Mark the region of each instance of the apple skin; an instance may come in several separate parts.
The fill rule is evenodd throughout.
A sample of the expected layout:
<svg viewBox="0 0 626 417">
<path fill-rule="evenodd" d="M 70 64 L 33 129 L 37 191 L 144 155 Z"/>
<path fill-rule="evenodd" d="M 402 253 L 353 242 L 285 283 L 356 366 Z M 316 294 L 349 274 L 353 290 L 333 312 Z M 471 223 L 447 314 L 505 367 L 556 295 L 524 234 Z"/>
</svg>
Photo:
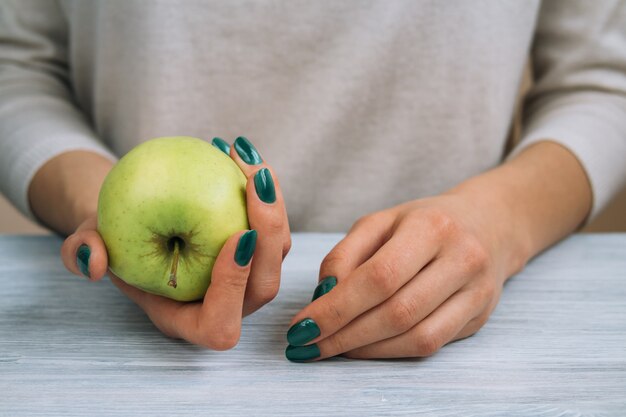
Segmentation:
<svg viewBox="0 0 626 417">
<path fill-rule="evenodd" d="M 206 141 L 190 137 L 179 136 L 152 139 L 134 148 L 117 163 L 106 177 L 99 194 L 98 209 L 98 230 L 106 245 L 110 270 L 127 283 L 148 292 L 181 301 L 190 301 L 203 298 L 210 283 L 212 269 L 216 258 L 227 239 L 234 233 L 249 228 L 246 207 L 246 177 L 232 159 Z M 174 241 L 180 239 L 180 252 L 178 257 L 175 288 L 168 284 L 174 258 Z"/>
</svg>

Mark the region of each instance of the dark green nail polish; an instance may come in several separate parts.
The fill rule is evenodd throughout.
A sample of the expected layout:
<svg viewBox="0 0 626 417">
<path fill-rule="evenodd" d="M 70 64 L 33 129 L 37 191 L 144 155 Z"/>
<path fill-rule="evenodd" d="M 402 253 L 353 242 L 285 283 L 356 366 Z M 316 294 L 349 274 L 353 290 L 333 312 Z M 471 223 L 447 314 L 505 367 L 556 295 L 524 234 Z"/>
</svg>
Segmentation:
<svg viewBox="0 0 626 417">
<path fill-rule="evenodd" d="M 227 142 L 222 139 L 218 137 L 214 137 L 212 141 L 212 145 L 219 149 L 227 155 L 230 155 L 230 146 Z"/>
<path fill-rule="evenodd" d="M 268 168 L 263 168 L 257 172 L 254 177 L 254 181 L 255 187 L 257 194 L 262 201 L 266 203 L 274 203 L 276 200 L 275 188 L 273 180 L 270 172 Z"/>
<path fill-rule="evenodd" d="M 293 325 L 288 331 L 287 335 L 287 339 L 289 344 L 295 346 L 301 346 L 309 342 L 319 336 L 321 332 L 318 326 L 314 320 L 309 318 L 307 318 Z"/>
<path fill-rule="evenodd" d="M 316 344 L 305 346 L 294 346 L 290 345 L 286 348 L 285 353 L 287 359 L 293 362 L 304 362 L 309 361 L 316 358 L 320 356 L 320 350 Z"/>
<path fill-rule="evenodd" d="M 314 301 L 318 298 L 327 293 L 335 287 L 337 283 L 337 278 L 333 276 L 328 276 L 321 281 L 316 288 L 313 296 L 311 301 Z"/>
<path fill-rule="evenodd" d="M 249 165 L 257 165 L 263 162 L 262 158 L 256 149 L 248 139 L 242 136 L 241 136 L 236 139 L 234 143 L 235 149 L 238 154 L 245 163 Z"/>
<path fill-rule="evenodd" d="M 246 266 L 250 261 L 254 253 L 256 244 L 257 236 L 256 230 L 249 230 L 243 234 L 240 238 L 236 249 L 234 258 L 236 263 L 241 266 Z"/>
<path fill-rule="evenodd" d="M 90 277 L 89 268 L 90 248 L 86 245 L 83 244 L 78 248 L 77 253 L 77 264 L 82 274 L 89 278 Z"/>
</svg>

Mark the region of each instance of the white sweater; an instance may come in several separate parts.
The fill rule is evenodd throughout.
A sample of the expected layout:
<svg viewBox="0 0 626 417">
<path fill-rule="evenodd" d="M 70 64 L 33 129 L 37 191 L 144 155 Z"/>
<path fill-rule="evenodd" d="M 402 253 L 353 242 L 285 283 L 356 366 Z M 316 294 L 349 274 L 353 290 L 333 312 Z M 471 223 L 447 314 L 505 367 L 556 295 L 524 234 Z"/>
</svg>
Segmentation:
<svg viewBox="0 0 626 417">
<path fill-rule="evenodd" d="M 69 150 L 86 149 L 116 158 L 151 137 L 181 135 L 210 139 L 216 135 L 230 141 L 241 134 L 248 137 L 277 172 L 283 188 L 293 230 L 344 231 L 362 214 L 441 192 L 467 178 L 501 164 L 522 71 L 531 52 L 537 82 L 529 96 L 521 148 L 546 138 L 566 146 L 579 158 L 591 181 L 594 198 L 592 215 L 597 213 L 626 179 L 626 4 L 622 1 L 484 1 L 347 0 L 333 1 L 292 0 L 288 1 L 124 0 L 95 1 L 1 0 L 0 5 L 0 189 L 23 213 L 30 214 L 26 190 L 35 172 L 49 159 Z"/>
</svg>

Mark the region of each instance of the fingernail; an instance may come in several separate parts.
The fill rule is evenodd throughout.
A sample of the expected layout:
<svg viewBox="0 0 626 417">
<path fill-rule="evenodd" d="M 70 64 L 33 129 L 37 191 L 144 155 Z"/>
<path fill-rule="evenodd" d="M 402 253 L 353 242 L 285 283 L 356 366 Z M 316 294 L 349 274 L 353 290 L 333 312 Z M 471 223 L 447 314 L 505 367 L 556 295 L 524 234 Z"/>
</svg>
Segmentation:
<svg viewBox="0 0 626 417">
<path fill-rule="evenodd" d="M 243 234 L 240 238 L 236 249 L 234 258 L 236 263 L 241 266 L 246 266 L 250 261 L 254 253 L 256 244 L 257 236 L 256 230 L 249 230 Z"/>
<path fill-rule="evenodd" d="M 83 275 L 89 278 L 90 277 L 89 268 L 90 249 L 87 245 L 83 244 L 78 248 L 77 253 L 77 264 L 80 270 Z"/>
<path fill-rule="evenodd" d="M 328 276 L 321 281 L 316 288 L 313 296 L 311 301 L 314 301 L 318 298 L 327 293 L 335 287 L 337 283 L 337 278 L 333 276 Z"/>
<path fill-rule="evenodd" d="M 257 165 L 263 162 L 262 158 L 256 149 L 248 139 L 242 136 L 240 136 L 235 140 L 234 145 L 236 151 L 240 157 L 246 164 L 251 165 Z"/>
<path fill-rule="evenodd" d="M 266 203 L 274 203 L 276 200 L 275 188 L 274 184 L 273 179 L 270 172 L 268 168 L 262 168 L 256 173 L 254 177 L 254 181 L 255 187 L 257 194 L 262 201 Z"/>
<path fill-rule="evenodd" d="M 320 356 L 320 351 L 316 343 L 308 346 L 294 346 L 290 345 L 286 348 L 285 353 L 287 359 L 293 362 L 304 362 L 309 361 L 316 358 Z"/>
<path fill-rule="evenodd" d="M 227 155 L 230 155 L 230 146 L 227 142 L 222 139 L 218 137 L 214 137 L 212 141 L 212 145 L 219 149 Z"/>
<path fill-rule="evenodd" d="M 293 325 L 288 331 L 287 335 L 287 339 L 289 344 L 295 346 L 301 346 L 309 342 L 319 336 L 321 332 L 318 326 L 314 320 L 309 318 L 307 318 Z"/>
</svg>

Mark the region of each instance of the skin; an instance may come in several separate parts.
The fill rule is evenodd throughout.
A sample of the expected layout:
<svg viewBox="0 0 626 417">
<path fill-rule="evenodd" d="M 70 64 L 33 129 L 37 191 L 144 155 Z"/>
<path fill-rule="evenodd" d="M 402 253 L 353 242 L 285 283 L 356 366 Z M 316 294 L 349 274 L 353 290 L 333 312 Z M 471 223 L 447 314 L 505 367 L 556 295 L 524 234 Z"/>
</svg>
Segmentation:
<svg viewBox="0 0 626 417">
<path fill-rule="evenodd" d="M 184 303 L 144 292 L 127 284 L 109 272 L 110 279 L 120 290 L 142 308 L 158 329 L 170 337 L 184 339 L 192 343 L 216 350 L 225 350 L 236 346 L 240 336 L 242 317 L 252 313 L 275 297 L 279 288 L 281 264 L 291 245 L 290 235 L 284 202 L 279 184 L 271 167 L 265 163 L 257 165 L 246 165 L 231 146 L 231 157 L 240 167 L 247 179 L 247 207 L 250 227 L 258 232 L 256 247 L 252 261 L 245 266 L 240 266 L 233 260 L 238 241 L 245 231 L 237 232 L 229 238 L 216 259 L 212 275 L 212 282 L 202 302 Z M 96 230 L 97 220 L 96 216 L 98 192 L 106 175 L 113 165 L 110 161 L 90 152 L 76 151 L 62 154 L 49 161 L 37 172 L 29 188 L 29 196 L 32 210 L 41 221 L 57 232 L 68 235 L 61 249 L 62 260 L 69 271 L 82 276 L 76 262 L 76 252 L 83 243 L 91 248 L 89 266 L 91 281 L 98 281 L 107 274 L 107 253 L 104 243 Z M 263 168 L 268 168 L 273 176 L 276 192 L 276 202 L 269 204 L 261 201 L 255 192 L 254 173 Z"/>
<path fill-rule="evenodd" d="M 299 311 L 291 321 L 292 326 L 306 318 L 314 318 L 322 334 L 307 344 L 317 343 L 321 354 L 317 360 L 341 354 L 353 358 L 419 357 L 431 355 L 447 343 L 469 336 L 480 329 L 496 306 L 505 281 L 521 269 L 535 255 L 579 227 L 589 213 L 591 202 L 591 188 L 583 169 L 573 154 L 556 143 L 544 141 L 527 148 L 513 159 L 438 196 L 411 201 L 361 218 L 325 258 L 320 269 L 320 280 L 327 276 L 337 276 L 338 286 Z M 240 330 L 242 305 L 244 316 L 272 299 L 278 288 L 281 260 L 290 247 L 289 230 L 280 188 L 277 183 L 277 203 L 264 206 L 251 187 L 252 174 L 265 165 L 246 166 L 231 149 L 231 155 L 248 177 L 248 196 L 251 227 L 259 231 L 259 241 L 251 266 L 240 268 L 232 261 L 238 235 L 228 241 L 216 262 L 217 278 L 207 292 L 205 303 L 183 304 L 142 292 L 113 277 L 112 281 L 142 308 L 165 334 L 216 349 L 225 349 L 236 345 Z M 72 152 L 53 159 L 38 172 L 31 184 L 30 195 L 32 209 L 41 220 L 60 232 L 70 233 L 78 228 L 64 243 L 62 257 L 68 269 L 77 274 L 76 250 L 83 242 L 92 245 L 92 279 L 97 280 L 106 273 L 106 253 L 95 229 L 95 210 L 99 186 L 110 167 L 98 156 L 82 152 Z M 94 196 L 95 201 L 77 202 Z"/>
<path fill-rule="evenodd" d="M 506 280 L 521 269 L 530 258 L 576 229 L 588 215 L 591 204 L 591 187 L 579 162 L 569 151 L 557 144 L 545 141 L 528 148 L 515 158 L 492 170 L 468 180 L 442 195 L 408 202 L 361 218 L 325 258 L 320 268 L 320 280 L 327 276 L 336 276 L 339 282 L 332 290 L 298 312 L 292 320 L 291 325 L 311 317 L 318 325 L 322 334 L 306 345 L 316 343 L 321 353 L 317 360 L 341 354 L 354 358 L 422 357 L 431 355 L 447 343 L 472 335 L 484 325 L 497 303 Z"/>
</svg>

